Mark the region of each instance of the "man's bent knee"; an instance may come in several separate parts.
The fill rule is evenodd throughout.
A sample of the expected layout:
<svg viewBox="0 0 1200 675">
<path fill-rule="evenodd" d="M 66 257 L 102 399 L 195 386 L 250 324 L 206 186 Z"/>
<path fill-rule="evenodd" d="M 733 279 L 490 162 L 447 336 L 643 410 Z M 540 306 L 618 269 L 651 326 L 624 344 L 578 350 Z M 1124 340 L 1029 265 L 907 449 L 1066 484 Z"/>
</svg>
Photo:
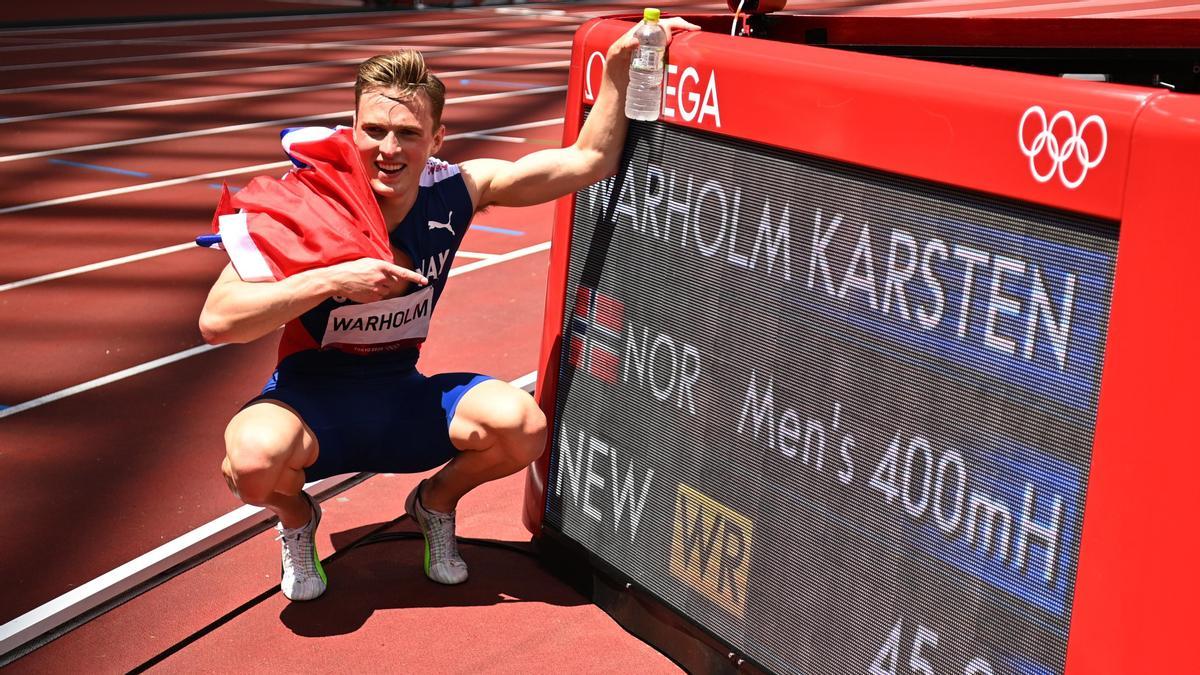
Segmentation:
<svg viewBox="0 0 1200 675">
<path fill-rule="evenodd" d="M 222 466 L 226 479 L 234 493 L 246 503 L 262 506 L 275 489 L 285 465 L 286 453 L 257 445 L 244 439 L 234 439 L 227 442 L 227 455 Z"/>
<path fill-rule="evenodd" d="M 306 454 L 303 430 L 298 420 L 294 423 L 272 411 L 259 409 L 267 415 L 247 415 L 255 408 L 248 408 L 233 419 L 226 431 L 226 457 L 222 465 L 222 471 L 232 490 L 246 503 L 261 505 L 276 491 L 285 472 L 301 468 L 311 462 L 297 456 Z"/>
<path fill-rule="evenodd" d="M 530 399 L 529 409 L 524 417 L 518 447 L 514 448 L 514 452 L 520 455 L 517 458 L 524 464 L 532 463 L 544 452 L 547 436 L 547 420 L 542 410 Z"/>
<path fill-rule="evenodd" d="M 229 489 L 234 495 L 240 497 L 238 487 L 237 488 L 236 475 L 227 455 L 223 460 L 221 466 L 221 471 Z"/>
<path fill-rule="evenodd" d="M 451 435 L 460 449 L 481 449 L 499 447 L 519 464 L 526 464 L 536 459 L 544 449 L 547 425 L 545 416 L 532 398 L 524 392 L 499 381 L 488 381 L 474 388 L 465 397 L 451 426 Z"/>
<path fill-rule="evenodd" d="M 533 399 L 523 392 L 515 390 L 506 396 L 499 396 L 494 402 L 486 421 L 487 426 L 514 461 L 523 464 L 531 463 L 542 453 L 545 444 L 547 423 L 545 416 Z"/>
</svg>

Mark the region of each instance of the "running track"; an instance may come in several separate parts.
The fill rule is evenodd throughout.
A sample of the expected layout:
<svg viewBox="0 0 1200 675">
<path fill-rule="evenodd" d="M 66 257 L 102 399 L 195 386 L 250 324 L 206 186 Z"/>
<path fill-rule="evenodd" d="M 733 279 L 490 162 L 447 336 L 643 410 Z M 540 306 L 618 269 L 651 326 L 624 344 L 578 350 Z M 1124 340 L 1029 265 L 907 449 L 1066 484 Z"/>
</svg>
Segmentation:
<svg viewBox="0 0 1200 675">
<path fill-rule="evenodd" d="M 219 478 L 223 425 L 270 372 L 276 335 L 245 345 L 211 349 L 201 341 L 195 322 L 209 286 L 225 262 L 223 254 L 187 245 L 207 229 L 220 183 L 238 188 L 255 175 L 285 170 L 276 132 L 286 125 L 349 123 L 354 64 L 371 55 L 406 45 L 421 48 L 450 89 L 444 119 L 450 137 L 439 156 L 454 161 L 481 156 L 508 158 L 559 144 L 570 40 L 575 28 L 591 15 L 631 10 L 609 5 L 569 5 L 564 8 L 485 8 L 11 30 L 0 32 L 0 278 L 0 508 L 2 514 L 0 625 L 238 506 Z M 445 296 L 422 361 L 426 371 L 474 370 L 511 380 L 536 370 L 552 205 L 519 210 L 496 208 L 478 217 L 456 262 L 458 277 Z M 402 494 L 384 496 L 351 527 L 398 516 Z M 252 575 L 254 592 L 278 567 L 269 554 Z M 518 539 L 517 492 L 511 498 L 509 531 Z M 232 579 L 233 598 L 252 595 Z M 138 661 L 107 662 L 123 671 Z"/>
<path fill-rule="evenodd" d="M 283 171 L 275 133 L 283 125 L 348 123 L 354 62 L 397 46 L 419 46 L 450 87 L 445 120 L 451 137 L 440 156 L 455 161 L 481 156 L 510 158 L 559 143 L 570 39 L 575 28 L 592 15 L 637 11 L 633 2 L 302 16 L 0 31 L 0 336 L 0 542 L 1 624 L 238 506 L 218 476 L 223 425 L 269 373 L 276 337 L 214 350 L 202 344 L 195 324 L 199 309 L 224 257 L 188 244 L 206 229 L 220 182 L 238 187 L 255 175 Z M 477 370 L 510 380 L 535 370 L 552 208 L 547 206 L 519 210 L 495 209 L 478 217 L 456 264 L 459 276 L 445 297 L 422 361 L 427 371 Z M 221 598 L 200 601 L 186 588 L 167 589 L 150 607 L 162 608 L 153 625 L 169 624 L 178 638 L 272 583 L 275 545 L 265 534 L 212 563 L 226 574 Z M 324 540 L 323 551 L 350 540 L 357 527 L 394 517 L 405 489 L 378 477 L 350 491 L 341 506 L 341 531 Z M 1099 0 L 1091 3 L 1025 3 L 1024 14 L 1154 14 L 1169 3 Z M 914 0 L 873 8 L 873 14 L 1006 12 L 1005 2 Z M 476 523 L 483 535 L 521 540 L 516 518 L 519 483 L 511 480 L 491 496 L 511 503 L 504 519 Z M 144 644 L 134 655 L 102 662 L 110 670 L 126 670 L 158 650 Z M 724 5 L 692 5 L 689 13 L 724 11 Z M 824 3 L 825 11 L 859 11 L 847 3 Z M 564 606 L 579 602 L 551 594 L 541 599 Z M 367 619 L 355 615 L 343 626 L 351 633 Z M 75 637 L 75 644 L 99 645 L 107 638 Z M 639 669 L 664 667 L 649 653 Z M 343 606 L 362 606 L 363 598 L 350 597 Z M 74 664 L 59 653 L 51 663 Z"/>
</svg>

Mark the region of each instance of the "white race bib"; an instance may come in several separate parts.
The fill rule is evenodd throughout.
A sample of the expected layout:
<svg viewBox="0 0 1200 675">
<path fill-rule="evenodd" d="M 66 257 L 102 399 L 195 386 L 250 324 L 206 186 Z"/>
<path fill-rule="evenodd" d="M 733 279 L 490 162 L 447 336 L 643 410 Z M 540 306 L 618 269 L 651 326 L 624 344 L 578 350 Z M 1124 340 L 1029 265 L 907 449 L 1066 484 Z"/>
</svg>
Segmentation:
<svg viewBox="0 0 1200 675">
<path fill-rule="evenodd" d="M 330 312 L 322 341 L 322 347 L 334 345 L 381 345 L 413 340 L 423 340 L 428 334 L 433 302 L 433 286 L 427 286 L 421 290 L 407 295 L 371 303 L 343 306 Z"/>
</svg>

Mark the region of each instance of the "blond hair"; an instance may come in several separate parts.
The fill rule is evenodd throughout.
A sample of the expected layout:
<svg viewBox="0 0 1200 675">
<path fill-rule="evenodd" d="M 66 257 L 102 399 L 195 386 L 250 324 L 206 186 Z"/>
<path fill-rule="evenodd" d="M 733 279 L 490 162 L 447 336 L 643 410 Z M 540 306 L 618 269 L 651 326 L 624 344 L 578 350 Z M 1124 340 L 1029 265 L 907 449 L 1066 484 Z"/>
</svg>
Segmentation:
<svg viewBox="0 0 1200 675">
<path fill-rule="evenodd" d="M 363 92 L 377 90 L 400 90 L 400 98 L 409 98 L 415 96 L 421 91 L 425 92 L 431 104 L 431 114 L 435 131 L 439 127 L 445 100 L 445 87 L 441 80 L 429 70 L 420 52 L 412 49 L 405 49 L 388 54 L 381 54 L 366 60 L 359 66 L 355 84 L 355 103 L 356 111 Z"/>
</svg>

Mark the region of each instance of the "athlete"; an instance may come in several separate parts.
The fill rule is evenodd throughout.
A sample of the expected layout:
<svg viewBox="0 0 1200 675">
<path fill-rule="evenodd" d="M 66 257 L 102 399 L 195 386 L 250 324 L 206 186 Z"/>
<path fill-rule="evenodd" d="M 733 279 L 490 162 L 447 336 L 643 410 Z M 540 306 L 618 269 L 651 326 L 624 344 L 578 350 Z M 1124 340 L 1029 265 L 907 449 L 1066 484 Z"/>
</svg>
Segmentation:
<svg viewBox="0 0 1200 675">
<path fill-rule="evenodd" d="M 517 160 L 477 159 L 454 165 L 434 158 L 446 134 L 440 119 L 446 90 L 415 50 L 377 56 L 360 64 L 355 88 L 356 108 L 352 130 L 299 130 L 285 135 L 284 146 L 301 168 L 264 188 L 251 184 L 233 199 L 242 212 L 221 215 L 221 231 L 232 260 L 214 283 L 200 317 L 200 331 L 211 344 L 249 342 L 284 326 L 277 368 L 262 392 L 233 417 L 225 432 L 226 456 L 221 467 L 231 489 L 243 502 L 268 508 L 278 515 L 283 567 L 281 590 L 291 600 L 310 600 L 322 594 L 328 584 L 314 544 L 322 509 L 301 489 L 305 482 L 345 472 L 418 472 L 443 467 L 412 490 L 404 504 L 426 538 L 424 573 L 439 584 L 458 584 L 468 579 L 467 567 L 457 551 L 454 529 L 456 504 L 470 489 L 521 470 L 542 454 L 546 437 L 546 418 L 528 394 L 504 382 L 467 372 L 425 376 L 416 369 L 418 352 L 456 252 L 475 212 L 488 207 L 534 205 L 575 192 L 615 172 L 627 129 L 623 111 L 629 61 L 637 45 L 631 31 L 611 45 L 598 99 L 573 146 L 539 151 Z M 320 220 L 345 226 L 334 242 L 384 246 L 383 255 L 364 255 L 330 264 L 312 264 L 306 244 L 292 252 L 248 250 L 256 208 L 276 208 L 275 220 Z M 699 29 L 680 18 L 660 22 L 669 31 Z M 374 237 L 367 222 L 380 218 L 382 235 Z M 375 206 L 355 198 L 356 193 L 373 196 Z M 293 198 L 306 189 L 320 198 Z"/>
</svg>

